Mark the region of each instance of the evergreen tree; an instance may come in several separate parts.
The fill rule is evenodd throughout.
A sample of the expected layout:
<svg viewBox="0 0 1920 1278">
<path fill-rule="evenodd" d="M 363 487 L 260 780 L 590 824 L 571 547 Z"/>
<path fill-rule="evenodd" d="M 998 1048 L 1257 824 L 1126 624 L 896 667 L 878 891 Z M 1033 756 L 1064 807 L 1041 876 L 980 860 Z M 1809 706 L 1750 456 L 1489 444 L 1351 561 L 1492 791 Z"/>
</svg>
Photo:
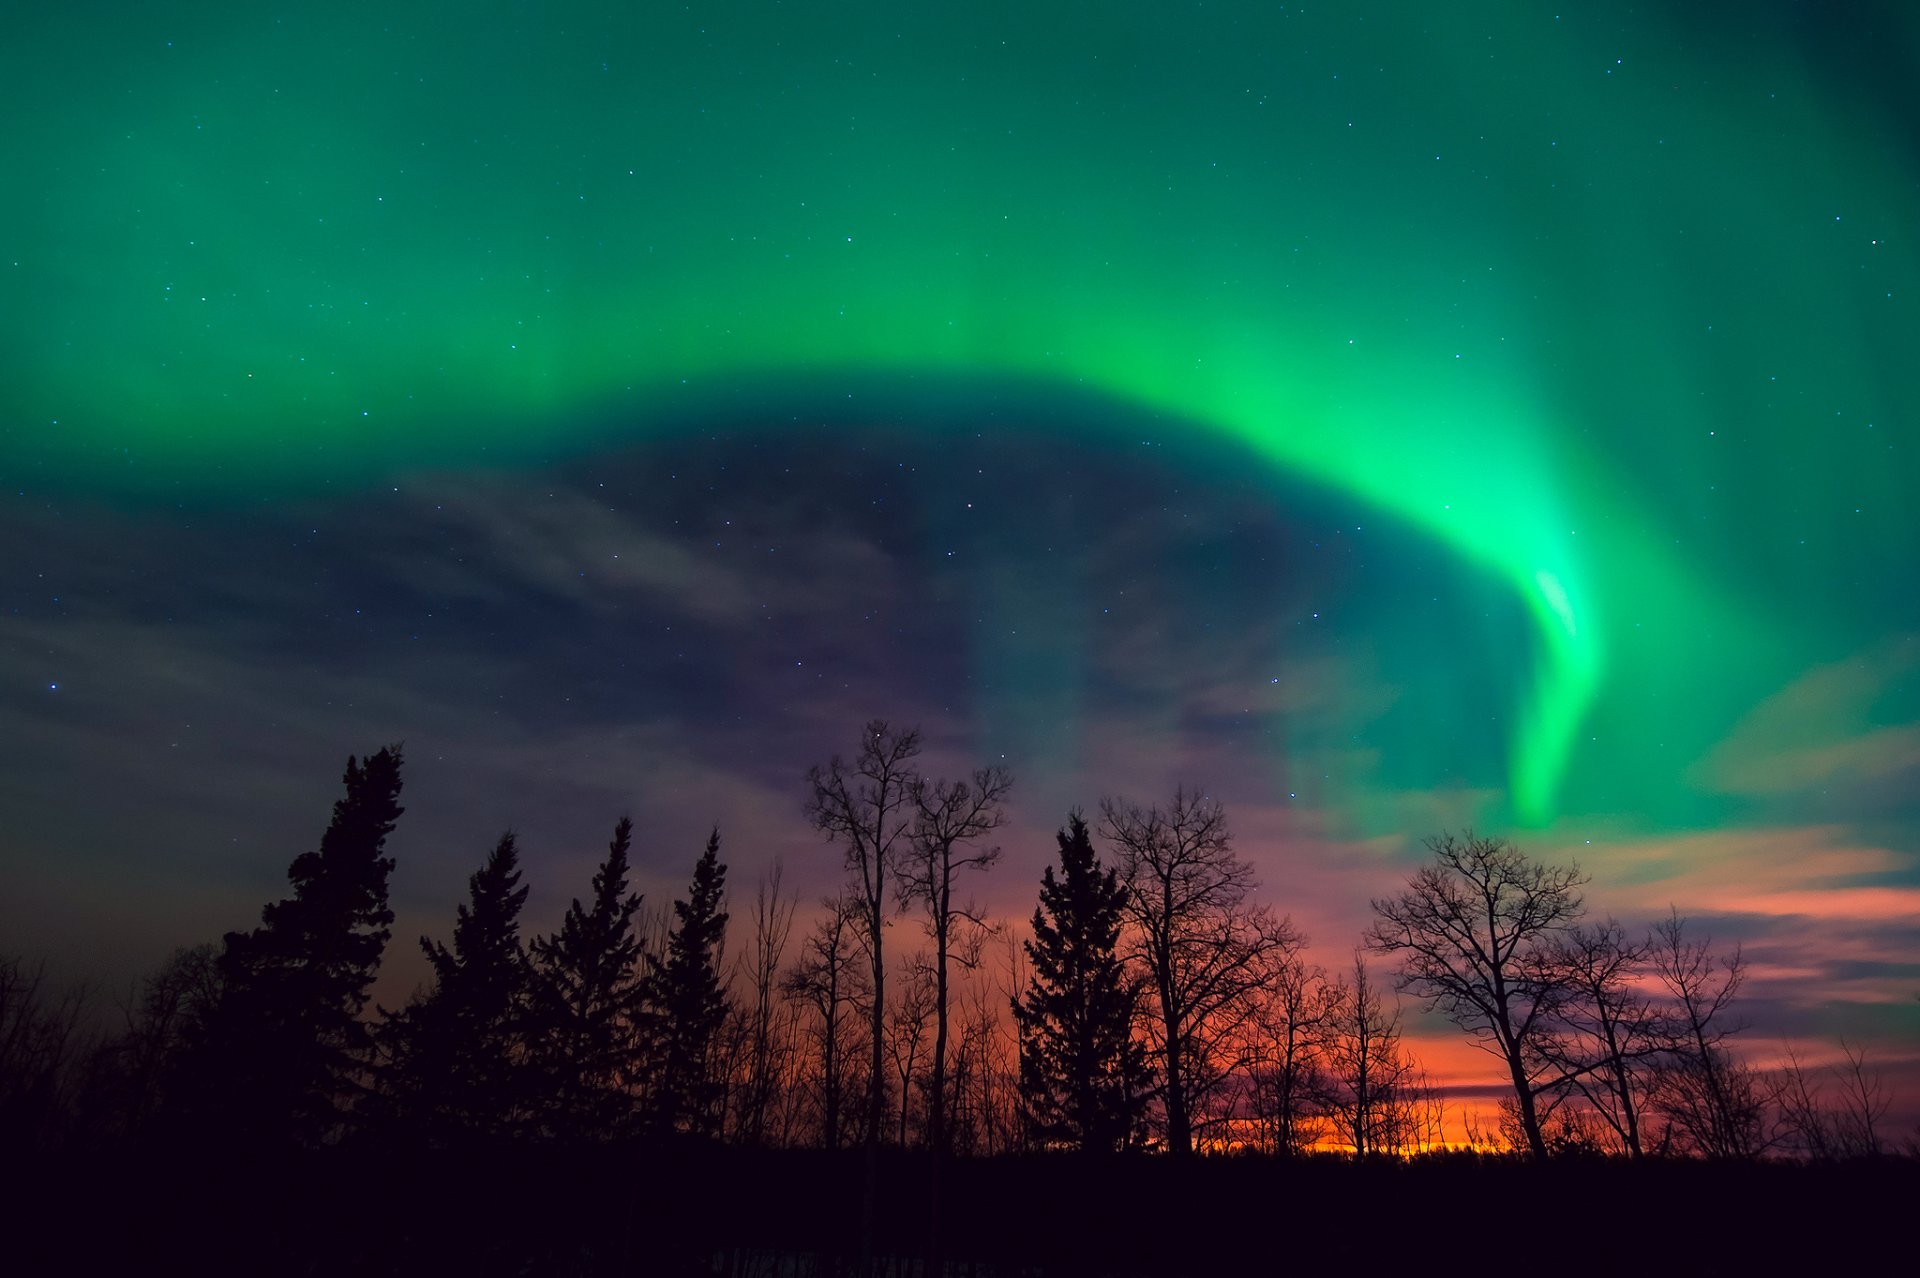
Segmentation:
<svg viewBox="0 0 1920 1278">
<path fill-rule="evenodd" d="M 393 860 L 382 853 L 400 814 L 401 750 L 391 745 L 361 762 L 349 756 L 343 780 L 345 789 L 317 851 L 303 853 L 288 867 L 294 895 L 264 907 L 261 928 L 226 934 L 218 965 L 221 994 L 186 1065 L 198 1120 L 226 1124 L 240 1139 L 321 1141 L 336 1133 L 363 1091 L 370 1043 L 368 1027 L 361 1017 L 393 920 L 386 893 Z"/>
<path fill-rule="evenodd" d="M 634 922 L 642 897 L 627 891 L 632 822 L 624 816 L 617 824 L 607 855 L 593 877 L 591 907 L 574 899 L 557 933 L 535 939 L 531 946 L 535 969 L 537 1056 L 542 1067 L 551 1127 L 558 1135 L 605 1138 L 620 1133 L 632 1120 L 631 1090 L 638 1061 L 637 1023 L 642 1009 L 641 945 Z"/>
<path fill-rule="evenodd" d="M 1145 1109 L 1146 1052 L 1132 1034 L 1136 990 L 1117 951 L 1127 893 L 1116 871 L 1100 867 L 1081 813 L 1071 812 L 1067 829 L 1058 833 L 1061 876 L 1050 865 L 1044 872 L 1031 940 L 1023 946 L 1033 968 L 1027 991 L 1012 1004 L 1019 1036 L 1021 1101 L 1031 1137 L 1039 1144 L 1067 1146 L 1093 1152 L 1110 1152 L 1130 1146 Z"/>
<path fill-rule="evenodd" d="M 469 878 L 470 903 L 458 906 L 451 949 L 423 935 L 419 942 L 436 975 L 433 989 L 392 1021 L 386 1035 L 393 1053 L 388 1092 L 403 1114 L 438 1136 L 462 1131 L 495 1136 L 514 1130 L 530 1097 L 522 1053 L 529 989 L 528 959 L 519 938 L 519 915 L 530 890 L 521 884 L 515 835 L 504 832 L 482 867 Z"/>
<path fill-rule="evenodd" d="M 652 1107 L 657 1129 L 711 1135 L 717 1128 L 723 1081 L 711 1068 L 712 1050 L 729 1008 L 718 971 L 729 916 L 722 908 L 726 867 L 718 861 L 719 835 L 715 828 L 697 863 L 688 899 L 673 902 L 675 922 L 667 940 L 664 958 L 648 954 L 647 1002 L 653 1072 Z"/>
</svg>

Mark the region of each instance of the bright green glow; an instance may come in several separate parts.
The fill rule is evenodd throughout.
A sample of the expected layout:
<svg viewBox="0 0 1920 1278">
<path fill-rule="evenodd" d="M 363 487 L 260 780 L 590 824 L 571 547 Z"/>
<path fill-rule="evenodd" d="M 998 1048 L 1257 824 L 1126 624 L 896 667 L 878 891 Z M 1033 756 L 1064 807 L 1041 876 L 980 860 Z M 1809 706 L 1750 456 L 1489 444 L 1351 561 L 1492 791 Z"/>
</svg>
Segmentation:
<svg viewBox="0 0 1920 1278">
<path fill-rule="evenodd" d="M 1768 605 L 1771 589 L 1828 590 L 1829 566 L 1877 545 L 1881 573 L 1906 566 L 1893 540 L 1912 462 L 1879 450 L 1915 408 L 1905 287 L 1914 281 L 1915 184 L 1892 161 L 1899 135 L 1845 62 L 1851 101 L 1823 81 L 1805 31 L 1766 24 L 1735 46 L 1685 20 L 1550 14 L 1520 2 L 1412 17 L 1164 5 L 730 6 L 662 14 L 653 6 L 193 5 L 47 6 L 0 53 L 4 99 L 5 459 L 98 484 L 292 485 L 412 458 L 446 465 L 505 449 L 595 443 L 613 419 L 660 427 L 751 386 L 799 377 L 831 399 L 923 373 L 1078 386 L 1209 428 L 1429 532 L 1508 583 L 1535 618 L 1537 655 L 1512 732 L 1512 802 L 1523 818 L 1551 816 L 1587 711 L 1604 689 L 1635 700 L 1622 733 L 1675 736 L 1682 706 L 1635 693 L 1665 664 L 1740 676 L 1728 705 L 1778 677 L 1783 652 L 1830 651 L 1859 618 L 1816 623 Z M 1912 23 L 1880 14 L 1882 47 L 1912 45 Z M 1796 558 L 1781 525 L 1814 533 L 1818 564 Z"/>
</svg>

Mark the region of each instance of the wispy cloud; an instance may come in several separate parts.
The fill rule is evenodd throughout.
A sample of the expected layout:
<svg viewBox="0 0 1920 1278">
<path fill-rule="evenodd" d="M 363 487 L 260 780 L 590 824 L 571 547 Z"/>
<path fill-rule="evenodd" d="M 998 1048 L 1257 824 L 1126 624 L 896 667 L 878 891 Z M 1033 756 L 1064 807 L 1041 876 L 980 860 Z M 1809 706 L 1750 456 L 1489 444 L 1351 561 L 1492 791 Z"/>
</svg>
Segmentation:
<svg viewBox="0 0 1920 1278">
<path fill-rule="evenodd" d="M 1752 709 L 1689 774 L 1694 783 L 1726 793 L 1753 796 L 1792 796 L 1810 791 L 1861 790 L 1893 779 L 1920 775 L 1920 722 L 1876 723 L 1876 709 L 1920 668 L 1920 636 L 1910 634 L 1893 637 L 1843 662 L 1812 668 Z"/>
<path fill-rule="evenodd" d="M 844 601 L 830 590 L 869 591 L 897 570 L 888 557 L 870 542 L 848 532 L 825 529 L 796 542 L 756 520 L 724 521 L 718 539 L 701 529 L 679 526 L 668 510 L 614 503 L 597 492 L 553 481 L 533 489 L 499 480 L 447 477 L 419 482 L 403 515 L 411 546 L 376 549 L 388 572 L 426 595 L 476 598 L 494 604 L 526 606 L 531 598 L 557 599 L 591 612 L 615 611 L 642 604 L 710 625 L 733 627 L 794 611 L 811 613 Z"/>
</svg>

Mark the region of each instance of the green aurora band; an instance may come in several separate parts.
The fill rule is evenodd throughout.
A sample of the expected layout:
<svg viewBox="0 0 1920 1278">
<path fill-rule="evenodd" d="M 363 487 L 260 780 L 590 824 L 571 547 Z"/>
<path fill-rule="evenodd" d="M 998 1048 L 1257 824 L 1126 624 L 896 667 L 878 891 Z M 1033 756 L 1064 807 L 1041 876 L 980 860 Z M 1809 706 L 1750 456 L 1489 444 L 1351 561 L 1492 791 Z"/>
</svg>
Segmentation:
<svg viewBox="0 0 1920 1278">
<path fill-rule="evenodd" d="M 1828 582 L 1842 559 L 1867 578 L 1911 567 L 1896 514 L 1914 467 L 1889 437 L 1913 416 L 1914 146 L 1893 85 L 1920 45 L 1897 5 L 1845 38 L 1750 5 L 1622 14 L 1510 4 L 1425 6 L 925 5 L 254 5 L 47 6 L 15 16 L 0 68 L 6 110 L 0 462 L 79 489 L 227 495 L 607 443 L 609 430 L 671 430 L 754 388 L 800 387 L 809 414 L 858 395 L 977 379 L 1113 398 L 1209 433 L 1436 537 L 1518 593 L 1538 632 L 1510 743 L 1510 804 L 1521 821 L 1550 821 L 1598 703 L 1634 682 L 1634 735 L 1673 737 L 1689 713 L 1723 725 L 1806 660 L 1839 657 L 1862 622 Z M 1769 590 L 1802 590 L 1839 611 L 1822 622 L 1771 602 Z M 1713 688 L 1688 705 L 1688 681 L 1711 667 Z"/>
</svg>

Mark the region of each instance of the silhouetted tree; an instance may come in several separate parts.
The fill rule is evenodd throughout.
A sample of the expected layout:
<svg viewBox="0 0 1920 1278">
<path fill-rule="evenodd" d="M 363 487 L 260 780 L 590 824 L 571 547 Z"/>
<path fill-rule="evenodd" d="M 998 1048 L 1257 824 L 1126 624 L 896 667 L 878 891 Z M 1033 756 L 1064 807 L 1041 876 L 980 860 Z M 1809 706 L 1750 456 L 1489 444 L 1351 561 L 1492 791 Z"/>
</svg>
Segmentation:
<svg viewBox="0 0 1920 1278">
<path fill-rule="evenodd" d="M 921 780 L 912 765 L 920 750 L 918 730 L 894 730 L 885 720 L 867 723 L 855 761 L 849 766 L 836 755 L 824 770 L 817 766 L 809 771 L 808 817 L 828 838 L 841 844 L 852 883 L 849 903 L 855 908 L 859 940 L 867 955 L 870 978 L 870 1073 L 866 1140 L 877 1144 L 883 1116 L 885 977 L 884 937 L 889 896 L 900 876 L 903 860 L 911 846 L 913 821 L 917 813 L 912 797 Z"/>
<path fill-rule="evenodd" d="M 1564 983 L 1563 995 L 1551 1007 L 1551 1022 L 1538 1041 L 1538 1051 L 1565 1075 L 1569 1087 L 1582 1098 L 1629 1157 L 1640 1158 L 1644 1152 L 1642 1112 L 1648 1073 L 1666 1041 L 1666 1023 L 1659 1010 L 1640 988 L 1648 946 L 1629 941 L 1623 928 L 1610 917 L 1601 925 L 1572 927 L 1550 941 L 1543 961 Z"/>
<path fill-rule="evenodd" d="M 982 966 L 967 986 L 961 1004 L 959 1043 L 952 1080 L 954 1102 L 950 1127 L 956 1149 L 966 1153 L 991 1155 L 1025 1147 L 1025 1125 L 1020 1112 L 1018 1031 L 1006 1014 L 1010 1001 L 1024 992 L 1027 975 L 1019 961 L 1022 948 L 1009 931 L 1001 930 L 995 952 L 1006 955 L 1006 965 L 996 964 L 991 971 Z"/>
<path fill-rule="evenodd" d="M 1323 1102 L 1339 1137 L 1351 1147 L 1356 1158 L 1400 1152 L 1409 1144 L 1413 1069 L 1401 1046 L 1398 1007 L 1388 1007 L 1370 977 L 1363 954 L 1355 954 L 1352 984 L 1337 987 L 1337 999 L 1328 1021 Z"/>
<path fill-rule="evenodd" d="M 1132 925 L 1132 957 L 1143 980 L 1150 1012 L 1145 1019 L 1158 1062 L 1167 1147 L 1176 1158 L 1191 1154 L 1207 1101 L 1226 1077 L 1231 1059 L 1228 1045 L 1252 1011 L 1271 964 L 1298 949 L 1300 941 L 1290 922 L 1250 898 L 1256 882 L 1252 867 L 1233 853 L 1223 807 L 1210 797 L 1180 789 L 1166 808 L 1143 808 L 1115 798 L 1102 802 L 1103 830 L 1116 847 L 1128 895 L 1125 907 Z"/>
<path fill-rule="evenodd" d="M 294 895 L 264 907 L 261 928 L 227 934 L 219 961 L 221 997 L 208 1019 L 203 1040 L 191 1054 L 197 1122 L 226 1126 L 240 1139 L 322 1141 L 337 1133 L 364 1092 L 371 1033 L 362 1015 L 394 918 L 386 900 L 393 861 L 383 851 L 400 814 L 402 752 L 396 744 L 359 761 L 349 757 L 343 779 L 345 789 L 317 850 L 300 854 L 288 868 Z"/>
<path fill-rule="evenodd" d="M 1003 768 L 976 769 L 970 780 L 949 782 L 921 780 L 911 789 L 915 809 L 911 854 L 901 862 L 901 893 L 907 902 L 919 904 L 926 912 L 927 933 L 934 945 L 933 958 L 935 1037 L 931 1059 L 928 1098 L 928 1143 L 937 1153 L 945 1151 L 946 1076 L 948 1056 L 950 988 L 949 961 L 955 957 L 954 928 L 961 925 L 985 926 L 972 906 L 954 901 L 955 876 L 966 870 L 988 870 L 1000 857 L 999 847 L 979 848 L 975 842 L 1005 823 L 1003 806 L 1013 780 Z"/>
<path fill-rule="evenodd" d="M 725 1080 L 713 1068 L 712 1053 L 729 1007 L 719 976 L 729 915 L 722 909 L 726 868 L 718 859 L 719 835 L 716 827 L 697 863 L 687 898 L 673 902 L 674 924 L 667 938 L 664 957 L 647 956 L 649 972 L 643 989 L 651 1061 L 651 1104 L 657 1129 L 711 1135 L 716 1132 Z"/>
<path fill-rule="evenodd" d="M 1515 1092 L 1518 1119 L 1526 1146 L 1536 1160 L 1547 1157 L 1537 1098 L 1564 1082 L 1565 1071 L 1551 1065 L 1536 1048 L 1567 983 L 1550 961 L 1550 943 L 1577 919 L 1584 905 L 1578 889 L 1587 881 L 1576 866 L 1560 867 L 1533 862 L 1506 840 L 1475 838 L 1470 831 L 1462 838 L 1446 834 L 1426 840 L 1435 862 L 1416 871 L 1398 896 L 1372 902 L 1376 917 L 1366 936 L 1369 949 L 1400 956 L 1399 989 L 1413 991 L 1471 1035 L 1477 1044 L 1503 1061 Z"/>
<path fill-rule="evenodd" d="M 1032 970 L 1026 991 L 1012 1004 L 1019 1035 L 1019 1082 L 1024 1118 L 1034 1143 L 1107 1154 L 1129 1146 L 1142 1116 L 1148 1072 L 1144 1046 L 1132 1035 L 1138 988 L 1117 948 L 1124 923 L 1127 893 L 1117 870 L 1100 865 L 1083 818 L 1077 810 L 1057 836 L 1061 874 L 1046 866 L 1032 923 L 1033 937 L 1024 945 Z"/>
<path fill-rule="evenodd" d="M 625 816 L 616 825 L 606 856 L 593 876 L 591 906 L 573 900 L 556 933 L 533 940 L 535 1055 L 543 1073 L 549 1122 L 556 1135 L 608 1138 L 627 1130 L 633 1118 L 632 1088 L 641 1046 L 636 1033 L 642 999 L 641 946 L 634 922 L 642 897 L 627 893 L 632 824 Z"/>
<path fill-rule="evenodd" d="M 76 1107 L 75 1087 L 80 1083 L 81 1065 L 94 1048 L 84 1028 L 92 991 L 82 984 L 56 993 L 47 981 L 44 961 L 30 966 L 18 957 L 0 957 L 0 1148 L 25 1152 L 44 1150 L 62 1144 Z"/>
<path fill-rule="evenodd" d="M 746 1021 L 746 1076 L 737 1115 L 738 1138 L 751 1146 L 767 1142 L 775 1094 L 785 1067 L 788 1047 L 781 1034 L 776 996 L 794 911 L 794 901 L 781 893 L 782 869 L 777 859 L 757 883 L 751 919 L 753 926 L 751 947 L 743 959 L 748 991 L 742 1013 Z"/>
<path fill-rule="evenodd" d="M 1712 1158 L 1739 1159 L 1755 1158 L 1773 1144 L 1777 1134 L 1768 1128 L 1771 1088 L 1766 1078 L 1739 1060 L 1725 1044 L 1745 1026 L 1733 1019 L 1730 1008 L 1745 979 L 1745 963 L 1738 947 L 1724 959 L 1713 951 L 1710 938 L 1696 942 L 1685 935 L 1686 920 L 1675 912 L 1654 927 L 1650 945 L 1650 966 L 1671 1000 L 1668 1052 L 1654 1083 L 1654 1103 L 1667 1123 L 1667 1140 L 1685 1150 Z"/>
<path fill-rule="evenodd" d="M 988 1087 L 985 1076 L 990 1067 L 991 1044 L 998 1017 L 996 1006 L 982 1006 L 991 987 L 985 982 L 975 982 L 971 990 L 971 998 L 962 998 L 957 1015 L 958 1030 L 949 1080 L 950 1097 L 948 1132 L 951 1151 L 964 1157 L 982 1153 L 989 1136 L 983 1097 Z"/>
<path fill-rule="evenodd" d="M 1802 1155 L 1815 1160 L 1878 1158 L 1888 1151 L 1881 1131 L 1891 1102 L 1881 1071 L 1869 1064 L 1865 1051 L 1842 1040 L 1839 1045 L 1841 1060 L 1828 1067 L 1824 1079 L 1812 1073 L 1789 1046 L 1775 1091 L 1784 1133 Z M 1829 1100 L 1828 1083 L 1837 1084 L 1838 1100 Z"/>
<path fill-rule="evenodd" d="M 912 824 L 917 812 L 912 797 L 921 781 L 912 764 L 921 749 L 917 729 L 894 730 L 885 720 L 872 720 L 866 725 L 858 753 L 850 766 L 836 754 L 825 769 L 815 766 L 807 774 L 811 793 L 805 811 L 816 828 L 843 847 L 846 867 L 852 878 L 851 903 L 857 908 L 858 934 L 870 964 L 869 1057 L 864 1137 L 867 1151 L 862 1200 L 862 1269 L 870 1269 L 886 1081 L 885 1055 L 886 974 L 884 942 L 889 896 L 899 881 L 903 859 L 911 845 Z"/>
<path fill-rule="evenodd" d="M 1238 1051 L 1247 1064 L 1249 1106 L 1263 1145 L 1281 1156 L 1298 1155 L 1315 1145 L 1324 1122 L 1320 1102 L 1330 1084 L 1326 1077 L 1327 1048 L 1342 1001 L 1341 988 L 1295 953 L 1271 965 L 1268 983 L 1259 996 L 1253 1015 L 1243 1027 Z"/>
<path fill-rule="evenodd" d="M 897 1079 L 898 1106 L 896 1115 L 897 1143 L 904 1149 L 908 1144 L 914 1116 L 912 1098 L 916 1088 L 925 1096 L 929 1089 L 927 1050 L 928 1025 L 934 1014 L 935 990 L 933 964 L 923 952 L 909 958 L 903 981 L 899 982 L 889 1010 L 887 1052 L 890 1062 L 890 1083 Z M 924 1138 L 928 1130 L 924 1118 L 921 1127 Z"/>
<path fill-rule="evenodd" d="M 105 1122 L 121 1134 L 139 1133 L 169 1102 L 169 1090 L 176 1085 L 184 1054 L 203 1034 L 222 993 L 218 947 L 210 942 L 176 950 L 160 967 L 137 981 L 124 1008 L 125 1028 L 107 1046 L 110 1096 L 105 1099 L 112 1112 Z"/>
<path fill-rule="evenodd" d="M 802 957 L 782 985 L 788 997 L 804 1004 L 818 1018 L 814 1033 L 816 1052 L 815 1088 L 818 1096 L 821 1142 L 829 1151 L 839 1149 L 842 1139 L 843 1107 L 848 1094 L 847 1054 L 851 1047 L 849 1022 L 857 1011 L 865 987 L 855 963 L 857 906 L 842 897 L 826 901 L 826 912 L 804 942 Z"/>
<path fill-rule="evenodd" d="M 947 1135 L 947 1075 L 949 1059 L 950 961 L 971 968 L 967 955 L 978 953 L 978 946 L 955 948 L 955 927 L 986 927 L 971 903 L 956 902 L 954 894 L 956 876 L 965 870 L 986 871 L 999 859 L 999 847 L 978 847 L 978 841 L 1004 823 L 1003 805 L 1013 780 L 1003 768 L 976 769 L 970 780 L 946 782 L 920 779 L 910 788 L 915 810 L 911 852 L 902 861 L 899 888 L 904 901 L 924 909 L 927 936 L 933 943 L 931 995 L 935 1025 L 927 1089 L 927 1143 L 931 1151 L 928 1267 L 938 1270 L 943 1262 L 943 1163 L 950 1146 Z M 903 1130 L 907 1094 L 902 1086 Z"/>
<path fill-rule="evenodd" d="M 1887 1152 L 1882 1135 L 1882 1127 L 1892 1103 L 1882 1072 L 1869 1062 L 1864 1048 L 1855 1046 L 1842 1039 L 1839 1045 L 1843 1059 L 1831 1071 L 1837 1082 L 1840 1098 L 1835 1110 L 1834 1126 L 1837 1152 L 1843 1157 L 1877 1158 Z"/>
<path fill-rule="evenodd" d="M 423 935 L 419 943 L 434 971 L 434 985 L 383 1030 L 392 1057 L 388 1073 L 390 1096 L 406 1119 L 419 1123 L 430 1136 L 459 1132 L 498 1136 L 520 1128 L 534 1099 L 526 1054 L 531 984 L 527 957 L 519 936 L 519 917 L 530 890 L 522 885 L 515 835 L 510 831 L 503 833 L 481 868 L 469 877 L 469 902 L 457 907 L 451 948 Z"/>
</svg>

